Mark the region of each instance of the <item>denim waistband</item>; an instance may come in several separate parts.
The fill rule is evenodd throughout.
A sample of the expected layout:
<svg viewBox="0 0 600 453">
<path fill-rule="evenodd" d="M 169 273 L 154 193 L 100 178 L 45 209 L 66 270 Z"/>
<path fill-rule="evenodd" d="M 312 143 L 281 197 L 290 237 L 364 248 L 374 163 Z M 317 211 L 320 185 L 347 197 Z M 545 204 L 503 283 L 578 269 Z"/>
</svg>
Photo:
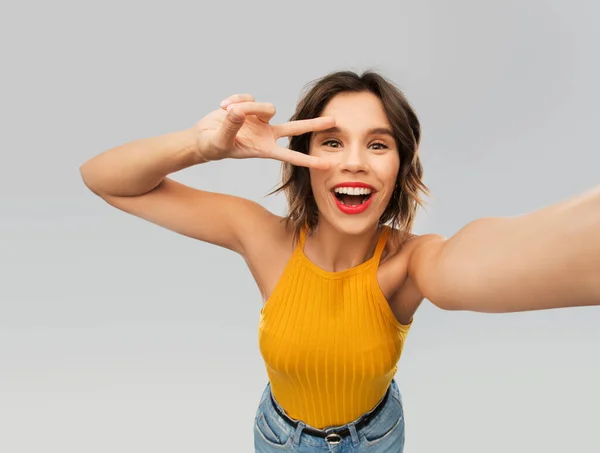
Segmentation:
<svg viewBox="0 0 600 453">
<path fill-rule="evenodd" d="M 316 448 L 322 447 L 332 440 L 336 442 L 335 435 L 327 440 L 317 435 L 310 434 L 305 428 L 313 429 L 321 432 L 332 433 L 343 430 L 348 431 L 342 440 L 348 442 L 346 438 L 351 438 L 352 445 L 357 446 L 360 442 L 360 438 L 372 432 L 374 436 L 379 431 L 378 424 L 382 429 L 384 425 L 393 426 L 392 418 L 397 419 L 401 414 L 401 396 L 396 381 L 392 380 L 386 394 L 387 400 L 382 404 L 382 408 L 364 425 L 357 429 L 356 425 L 376 409 L 377 405 L 370 411 L 361 415 L 354 420 L 342 425 L 332 426 L 321 428 L 314 427 L 301 420 L 293 419 L 275 399 L 272 394 L 270 383 L 266 387 L 261 398 L 260 409 L 263 413 L 259 415 L 267 418 L 267 422 L 274 424 L 273 428 L 276 432 L 271 434 L 281 434 L 281 437 L 288 437 L 287 442 L 298 446 L 302 435 L 302 445 L 312 446 Z M 277 408 L 298 426 L 294 427 L 278 413 Z M 385 395 L 380 402 L 384 401 Z"/>
</svg>

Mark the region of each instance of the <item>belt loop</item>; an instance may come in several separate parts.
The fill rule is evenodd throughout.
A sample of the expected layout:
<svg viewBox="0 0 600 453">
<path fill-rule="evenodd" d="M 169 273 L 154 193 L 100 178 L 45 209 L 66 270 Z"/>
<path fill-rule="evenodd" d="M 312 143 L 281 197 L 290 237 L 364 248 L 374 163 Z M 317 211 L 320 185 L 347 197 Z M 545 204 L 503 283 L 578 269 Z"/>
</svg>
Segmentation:
<svg viewBox="0 0 600 453">
<path fill-rule="evenodd" d="M 354 422 L 352 422 L 348 424 L 348 428 L 350 432 L 353 444 L 355 448 L 360 442 L 358 434 Z"/>
<path fill-rule="evenodd" d="M 293 443 L 292 441 L 293 446 L 297 447 L 299 444 L 301 435 L 306 425 L 303 421 L 299 421 L 297 426 L 293 434 Z"/>
</svg>

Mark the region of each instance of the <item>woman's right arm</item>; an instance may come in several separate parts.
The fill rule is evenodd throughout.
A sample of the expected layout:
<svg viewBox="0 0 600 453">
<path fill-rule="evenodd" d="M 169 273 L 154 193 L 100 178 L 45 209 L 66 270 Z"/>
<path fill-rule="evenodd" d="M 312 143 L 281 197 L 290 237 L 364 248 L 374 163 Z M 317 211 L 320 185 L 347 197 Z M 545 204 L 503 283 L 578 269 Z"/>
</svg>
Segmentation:
<svg viewBox="0 0 600 453">
<path fill-rule="evenodd" d="M 134 141 L 109 150 L 90 159 L 79 168 L 84 182 L 91 191 L 116 208 L 183 235 L 230 249 L 243 255 L 248 243 L 259 234 L 270 234 L 281 219 L 257 203 L 240 197 L 196 189 L 177 182 L 166 176 L 190 166 L 229 157 L 236 158 L 262 157 L 290 161 L 298 165 L 319 166 L 324 164 L 315 158 L 277 147 L 276 141 L 279 136 L 296 134 L 331 126 L 332 122 L 324 118 L 273 126 L 267 123 L 275 113 L 273 105 L 256 103 L 248 95 L 237 95 L 230 98 L 235 104 L 227 110 L 217 110 L 208 115 L 192 128 L 164 135 Z"/>
</svg>

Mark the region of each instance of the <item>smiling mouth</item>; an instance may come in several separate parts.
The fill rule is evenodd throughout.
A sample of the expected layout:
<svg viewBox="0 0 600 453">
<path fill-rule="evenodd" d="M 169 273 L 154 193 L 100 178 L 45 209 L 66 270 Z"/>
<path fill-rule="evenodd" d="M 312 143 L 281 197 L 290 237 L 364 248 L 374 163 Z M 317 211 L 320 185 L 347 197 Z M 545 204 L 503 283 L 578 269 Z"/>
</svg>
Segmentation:
<svg viewBox="0 0 600 453">
<path fill-rule="evenodd" d="M 367 201 L 373 196 L 374 192 L 368 194 L 362 195 L 352 195 L 344 194 L 333 192 L 334 196 L 344 205 L 349 206 L 357 206 L 363 204 Z"/>
</svg>

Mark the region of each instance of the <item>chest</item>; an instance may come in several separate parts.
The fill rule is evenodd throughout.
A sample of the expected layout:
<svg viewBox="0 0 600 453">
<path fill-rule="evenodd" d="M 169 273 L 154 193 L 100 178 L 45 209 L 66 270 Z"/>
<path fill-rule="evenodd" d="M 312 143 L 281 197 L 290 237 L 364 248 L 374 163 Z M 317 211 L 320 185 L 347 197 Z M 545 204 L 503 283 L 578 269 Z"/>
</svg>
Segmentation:
<svg viewBox="0 0 600 453">
<path fill-rule="evenodd" d="M 284 272 L 283 283 L 289 283 L 277 287 L 261 311 L 259 326 L 259 347 L 266 361 L 273 369 L 288 373 L 298 368 L 298 372 L 314 366 L 314 370 L 355 365 L 361 361 L 369 361 L 382 355 L 377 361 L 391 366 L 398 360 L 401 348 L 402 334 L 394 317 L 382 294 L 365 280 L 357 277 L 332 281 L 321 281 L 318 275 L 305 275 L 301 281 L 288 280 L 288 274 Z M 288 269 L 289 274 L 298 273 L 298 269 Z"/>
</svg>

